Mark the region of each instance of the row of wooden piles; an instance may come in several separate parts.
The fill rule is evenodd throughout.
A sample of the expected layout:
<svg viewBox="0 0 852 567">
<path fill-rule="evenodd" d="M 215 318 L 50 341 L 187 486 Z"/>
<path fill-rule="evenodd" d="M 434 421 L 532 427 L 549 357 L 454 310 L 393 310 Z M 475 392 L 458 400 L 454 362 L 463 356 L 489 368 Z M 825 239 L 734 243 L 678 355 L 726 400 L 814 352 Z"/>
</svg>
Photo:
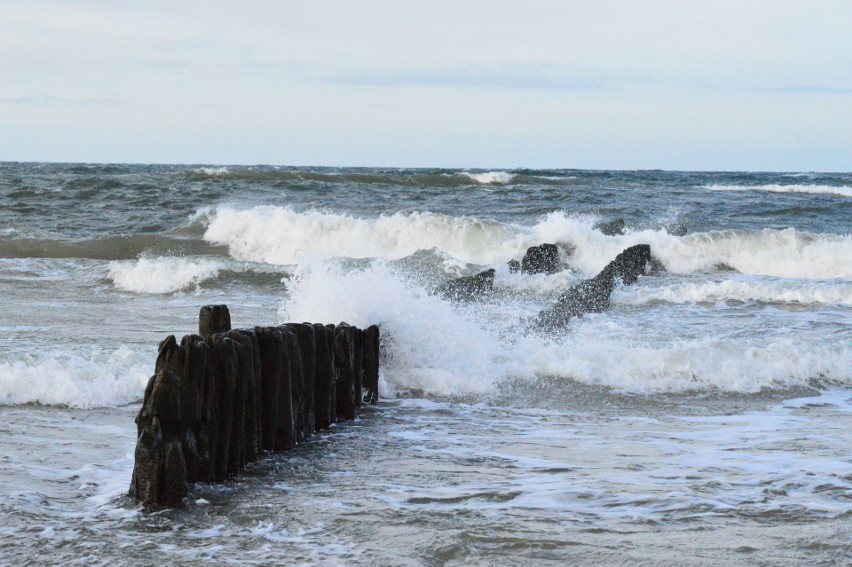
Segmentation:
<svg viewBox="0 0 852 567">
<path fill-rule="evenodd" d="M 378 396 L 379 330 L 375 325 L 362 330 L 343 323 L 336 325 L 293 323 L 272 327 L 232 330 L 226 305 L 202 307 L 198 335 L 185 335 L 179 344 L 173 335 L 161 342 L 154 374 L 146 387 L 143 404 L 136 418 L 138 437 L 130 494 L 147 505 L 179 505 L 193 482 L 220 482 L 240 472 L 246 464 L 258 459 L 265 451 L 285 451 L 308 440 L 314 432 L 325 429 L 337 421 L 354 419 L 361 404 L 375 402 Z"/>
</svg>

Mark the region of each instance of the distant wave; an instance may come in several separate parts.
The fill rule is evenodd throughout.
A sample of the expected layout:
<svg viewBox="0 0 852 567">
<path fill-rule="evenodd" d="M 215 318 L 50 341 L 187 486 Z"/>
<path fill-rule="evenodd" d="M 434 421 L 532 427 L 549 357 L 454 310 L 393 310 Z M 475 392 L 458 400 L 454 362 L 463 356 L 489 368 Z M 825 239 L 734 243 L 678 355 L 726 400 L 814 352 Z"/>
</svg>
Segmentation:
<svg viewBox="0 0 852 567">
<path fill-rule="evenodd" d="M 117 288 L 141 294 L 164 294 L 198 286 L 208 280 L 226 280 L 237 276 L 250 279 L 255 283 L 272 282 L 280 282 L 283 273 L 280 268 L 235 261 L 231 259 L 214 257 L 144 257 L 133 260 L 111 261 L 108 266 L 108 277 L 113 281 Z"/>
<path fill-rule="evenodd" d="M 833 284 L 788 281 L 772 283 L 731 279 L 717 282 L 684 282 L 662 287 L 634 287 L 618 290 L 613 298 L 617 303 L 639 305 L 655 301 L 673 303 L 714 302 L 727 300 L 754 301 L 769 303 L 820 304 L 852 306 L 852 286 L 847 282 Z"/>
<path fill-rule="evenodd" d="M 197 181 L 214 180 L 270 184 L 286 183 L 309 184 L 313 183 L 353 185 L 395 185 L 425 187 L 465 187 L 473 185 L 498 185 L 517 184 L 540 185 L 559 185 L 576 182 L 578 176 L 551 170 L 486 171 L 482 172 L 458 170 L 434 169 L 383 169 L 362 170 L 352 169 L 309 169 L 264 167 L 209 167 L 205 166 L 186 170 L 178 174 Z"/>
<path fill-rule="evenodd" d="M 222 176 L 231 172 L 228 167 L 221 166 L 219 167 L 203 167 L 195 168 L 191 170 L 194 173 L 200 173 L 209 176 Z"/>
<path fill-rule="evenodd" d="M 852 187 L 848 186 L 815 185 L 793 184 L 765 184 L 752 186 L 744 185 L 706 185 L 705 188 L 715 191 L 759 191 L 781 193 L 800 193 L 837 195 L 847 197 L 852 197 Z"/>
<path fill-rule="evenodd" d="M 477 173 L 465 172 L 461 174 L 481 184 L 507 184 L 512 182 L 516 176 L 511 173 L 503 171 L 491 171 L 487 172 Z"/>
<path fill-rule="evenodd" d="M 369 218 L 311 210 L 299 213 L 287 207 L 260 206 L 248 209 L 225 207 L 203 211 L 204 239 L 213 244 L 226 246 L 233 257 L 239 260 L 285 265 L 332 257 L 400 259 L 420 250 L 435 248 L 464 263 L 483 265 L 503 264 L 510 259 L 520 259 L 528 247 L 547 242 L 563 244 L 574 251 L 567 260 L 570 266 L 586 274 L 596 273 L 622 250 L 634 244 L 649 243 L 653 254 L 669 271 L 680 273 L 713 270 L 721 263 L 743 274 L 810 279 L 852 279 L 852 236 L 800 232 L 794 229 L 732 230 L 697 233 L 682 237 L 672 236 L 664 230 L 633 231 L 621 236 L 606 236 L 593 229 L 596 218 L 574 217 L 561 212 L 547 214 L 531 227 L 482 219 L 426 213 L 398 213 Z"/>
<path fill-rule="evenodd" d="M 8 258 L 83 258 L 109 260 L 133 259 L 144 253 L 153 254 L 170 254 L 180 253 L 196 255 L 214 254 L 220 250 L 203 240 L 158 234 L 139 234 L 123 236 L 111 236 L 91 239 L 63 240 L 40 238 L 16 238 L 14 232 L 7 235 L 0 235 L 0 256 Z"/>
<path fill-rule="evenodd" d="M 143 258 L 133 261 L 116 261 L 110 262 L 108 269 L 110 277 L 119 288 L 139 293 L 156 294 L 168 293 L 199 284 L 201 281 L 218 276 L 219 272 L 227 267 L 227 262 L 219 259 L 206 258 L 157 257 L 155 258 Z"/>
</svg>

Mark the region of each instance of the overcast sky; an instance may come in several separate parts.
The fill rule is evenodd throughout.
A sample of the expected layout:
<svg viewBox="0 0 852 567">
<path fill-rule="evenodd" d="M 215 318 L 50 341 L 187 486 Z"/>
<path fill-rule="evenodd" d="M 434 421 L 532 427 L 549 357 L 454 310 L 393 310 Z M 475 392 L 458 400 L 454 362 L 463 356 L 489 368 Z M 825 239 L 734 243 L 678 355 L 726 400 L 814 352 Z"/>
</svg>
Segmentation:
<svg viewBox="0 0 852 567">
<path fill-rule="evenodd" d="M 240 1 L 75 1 L 49 2 L 0 0 L 0 160 L 511 168 L 515 167 L 823 171 L 852 171 L 852 2 L 848 1 L 510 1 Z"/>
</svg>

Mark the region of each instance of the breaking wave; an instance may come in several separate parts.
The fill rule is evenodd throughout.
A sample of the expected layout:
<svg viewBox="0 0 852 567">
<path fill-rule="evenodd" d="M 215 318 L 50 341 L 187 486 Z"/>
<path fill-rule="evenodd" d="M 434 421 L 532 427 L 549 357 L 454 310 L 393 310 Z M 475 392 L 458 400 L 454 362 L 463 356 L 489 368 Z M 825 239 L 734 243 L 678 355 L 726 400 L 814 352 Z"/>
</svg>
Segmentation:
<svg viewBox="0 0 852 567">
<path fill-rule="evenodd" d="M 300 212 L 284 207 L 261 206 L 242 210 L 224 206 L 204 213 L 206 228 L 204 239 L 210 243 L 227 247 L 231 255 L 238 260 L 290 265 L 310 259 L 334 257 L 400 259 L 421 250 L 435 248 L 462 262 L 480 265 L 495 265 L 521 258 L 528 247 L 547 242 L 562 244 L 564 249 L 572 251 L 567 260 L 569 266 L 586 274 L 596 273 L 622 250 L 634 244 L 649 243 L 654 256 L 671 272 L 683 274 L 716 269 L 720 264 L 744 274 L 807 279 L 852 279 L 852 236 L 806 233 L 794 229 L 730 230 L 697 233 L 682 237 L 672 236 L 664 230 L 634 230 L 622 236 L 605 236 L 593 228 L 596 218 L 571 216 L 559 211 L 543 216 L 532 226 L 430 213 L 398 213 L 371 218 L 312 210 Z"/>
<path fill-rule="evenodd" d="M 124 346 L 108 353 L 98 352 L 87 358 L 71 354 L 52 354 L 37 356 L 27 355 L 19 359 L 0 361 L 0 404 L 11 405 L 34 403 L 49 405 L 64 405 L 77 408 L 108 407 L 125 404 L 140 399 L 153 368 L 154 353 L 133 351 Z"/>
<path fill-rule="evenodd" d="M 516 176 L 511 173 L 503 171 L 490 171 L 488 172 L 475 173 L 469 172 L 464 172 L 463 175 L 481 184 L 507 184 L 512 182 Z"/>
<path fill-rule="evenodd" d="M 573 321 L 565 333 L 553 337 L 523 331 L 522 321 L 541 306 L 516 300 L 461 306 L 446 303 L 381 262 L 366 270 L 346 271 L 338 262 L 320 262 L 298 268 L 290 296 L 280 304 L 279 319 L 343 321 L 360 326 L 379 323 L 383 334 L 382 375 L 393 392 L 411 391 L 454 396 L 492 394 L 504 380 L 526 380 L 532 385 L 539 378 L 560 378 L 632 393 L 677 392 L 712 390 L 747 393 L 769 388 L 809 385 L 815 379 L 847 384 L 852 378 L 852 349 L 842 335 L 827 336 L 818 332 L 792 334 L 757 332 L 736 336 L 717 336 L 711 328 L 694 337 L 673 331 L 669 320 L 649 311 L 643 313 L 590 315 Z"/>
<path fill-rule="evenodd" d="M 230 267 L 227 261 L 214 258 L 161 257 L 143 258 L 133 261 L 111 261 L 108 267 L 109 276 L 118 288 L 138 293 L 153 294 L 161 294 L 176 291 L 196 285 L 205 280 L 217 277 L 220 271 Z"/>
<path fill-rule="evenodd" d="M 131 261 L 111 261 L 108 266 L 108 276 L 117 288 L 141 294 L 164 294 L 199 286 L 203 283 L 212 280 L 220 283 L 237 277 L 255 284 L 279 283 L 287 273 L 277 266 L 239 262 L 227 258 L 215 257 L 142 257 Z"/>
</svg>

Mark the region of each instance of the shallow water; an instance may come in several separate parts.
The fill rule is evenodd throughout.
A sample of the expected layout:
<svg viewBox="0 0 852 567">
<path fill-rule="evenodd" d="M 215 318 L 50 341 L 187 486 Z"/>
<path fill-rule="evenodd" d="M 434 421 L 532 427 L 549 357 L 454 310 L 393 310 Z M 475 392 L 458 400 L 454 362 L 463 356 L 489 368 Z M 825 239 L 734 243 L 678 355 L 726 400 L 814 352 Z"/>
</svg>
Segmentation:
<svg viewBox="0 0 852 567">
<path fill-rule="evenodd" d="M 164 166 L 0 164 L 0 557 L 8 564 L 364 564 L 414 565 L 569 564 L 847 564 L 852 554 L 852 255 L 850 174 L 377 170 Z M 286 455 L 270 455 L 224 486 L 195 485 L 184 509 L 149 513 L 127 498 L 135 436 L 134 417 L 162 337 L 193 332 L 200 305 L 227 302 L 236 328 L 295 320 L 382 324 L 382 402 L 352 423 L 339 426 Z M 607 313 L 587 315 L 556 335 L 531 332 L 525 323 L 573 283 L 596 273 L 621 250 L 645 242 L 668 270 L 618 288 Z M 430 293 L 440 282 L 495 266 L 495 295 L 478 304 L 453 306 Z M 559 243 L 566 269 L 552 276 L 510 274 L 504 263 L 543 241 Z M 608 238 L 592 227 L 618 215 L 627 220 L 627 234 Z M 675 224 L 688 228 L 687 236 L 673 236 Z"/>
</svg>

